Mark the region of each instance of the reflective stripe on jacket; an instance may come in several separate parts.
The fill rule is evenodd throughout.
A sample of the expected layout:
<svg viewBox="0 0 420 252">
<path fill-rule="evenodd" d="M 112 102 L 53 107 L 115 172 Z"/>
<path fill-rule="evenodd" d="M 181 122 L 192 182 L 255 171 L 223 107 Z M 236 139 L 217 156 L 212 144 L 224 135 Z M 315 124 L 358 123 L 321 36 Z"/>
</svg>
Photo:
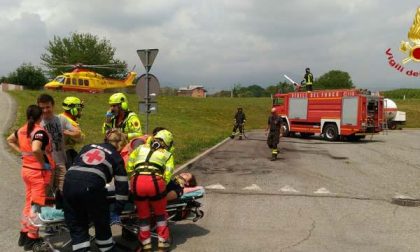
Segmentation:
<svg viewBox="0 0 420 252">
<path fill-rule="evenodd" d="M 116 126 L 117 120 L 116 116 L 110 123 L 104 123 L 103 128 L 103 133 L 113 128 L 118 128 L 122 130 L 122 132 L 128 135 L 128 140 L 130 140 L 136 137 L 138 137 L 142 136 L 141 124 L 139 119 L 137 115 L 133 112 L 130 111 L 126 112 L 126 116 L 120 126 Z"/>
<path fill-rule="evenodd" d="M 146 144 L 139 147 L 133 151 L 130 155 L 128 162 L 127 168 L 127 172 L 131 177 L 133 173 L 144 174 L 151 174 L 152 172 L 158 175 L 163 176 L 164 180 L 168 183 L 172 176 L 173 171 L 174 167 L 174 162 L 172 157 L 172 153 L 164 149 L 158 149 L 153 152 L 149 158 L 150 159 L 146 162 L 149 152 L 153 150 Z"/>
<path fill-rule="evenodd" d="M 42 130 L 48 134 L 46 130 L 39 125 L 35 125 L 28 139 L 27 134 L 27 124 L 26 124 L 17 131 L 17 135 L 19 147 L 21 151 L 22 157 L 22 166 L 27 168 L 34 169 L 44 169 L 43 165 L 39 163 L 39 162 L 34 155 L 32 149 L 32 140 L 36 132 Z M 44 151 L 44 156 L 45 162 L 50 164 L 51 168 L 55 168 L 54 162 L 52 156 L 52 150 L 51 139 L 49 136 L 49 142 Z"/>
<path fill-rule="evenodd" d="M 77 143 L 81 143 L 85 139 L 85 135 L 82 131 L 80 137 L 76 138 L 76 139 L 69 136 L 64 136 L 65 148 L 66 150 L 71 149 L 75 149 L 75 144 Z M 61 116 L 68 120 L 73 127 L 80 129 L 79 123 L 78 123 L 70 117 L 67 113 L 64 112 L 59 115 Z"/>
<path fill-rule="evenodd" d="M 312 73 L 306 73 L 304 77 L 306 85 L 312 85 L 313 83 L 313 77 Z"/>
</svg>

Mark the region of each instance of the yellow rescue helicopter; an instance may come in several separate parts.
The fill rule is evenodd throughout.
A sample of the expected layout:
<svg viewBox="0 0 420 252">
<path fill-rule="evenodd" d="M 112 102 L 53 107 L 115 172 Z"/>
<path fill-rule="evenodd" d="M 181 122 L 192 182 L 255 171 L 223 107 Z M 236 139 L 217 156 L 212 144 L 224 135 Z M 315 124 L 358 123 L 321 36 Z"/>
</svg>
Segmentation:
<svg viewBox="0 0 420 252">
<path fill-rule="evenodd" d="M 133 83 L 137 75 L 136 73 L 132 71 L 127 74 L 124 79 L 107 78 L 91 69 L 97 68 L 101 69 L 112 68 L 116 65 L 90 65 L 76 64 L 74 65 L 67 65 L 62 67 L 71 67 L 74 69 L 70 72 L 64 73 L 61 75 L 59 75 L 53 80 L 44 85 L 45 89 L 61 91 L 72 91 L 92 93 L 101 93 L 107 90 L 126 88 L 131 88 L 136 86 Z"/>
</svg>

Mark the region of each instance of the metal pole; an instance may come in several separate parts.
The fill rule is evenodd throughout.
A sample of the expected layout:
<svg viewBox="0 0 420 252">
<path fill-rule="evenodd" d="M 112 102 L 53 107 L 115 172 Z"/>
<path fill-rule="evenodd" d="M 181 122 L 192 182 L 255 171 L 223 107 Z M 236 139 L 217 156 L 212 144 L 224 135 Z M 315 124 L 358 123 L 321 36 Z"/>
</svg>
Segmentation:
<svg viewBox="0 0 420 252">
<path fill-rule="evenodd" d="M 149 77 L 148 73 L 150 68 L 149 67 L 149 50 L 146 50 L 146 96 L 145 100 L 146 110 L 146 134 L 148 134 L 149 115 L 150 112 L 149 103 L 150 96 L 149 91 Z"/>
</svg>

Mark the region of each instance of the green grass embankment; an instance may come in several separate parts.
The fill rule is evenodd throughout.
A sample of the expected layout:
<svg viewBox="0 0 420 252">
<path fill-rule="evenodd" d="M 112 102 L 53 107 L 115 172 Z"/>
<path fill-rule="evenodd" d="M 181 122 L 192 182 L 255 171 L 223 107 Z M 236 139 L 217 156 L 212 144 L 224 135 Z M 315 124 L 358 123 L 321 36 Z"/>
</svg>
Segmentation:
<svg viewBox="0 0 420 252">
<path fill-rule="evenodd" d="M 238 105 L 242 106 L 247 117 L 246 130 L 265 128 L 267 118 L 270 112 L 271 98 L 208 98 L 204 99 L 187 97 L 158 97 L 158 113 L 149 115 L 149 133 L 155 126 L 162 126 L 167 128 L 173 132 L 174 136 L 176 151 L 175 155 L 177 164 L 181 164 L 192 158 L 198 154 L 219 142 L 230 135 L 233 123 L 233 117 Z M 83 116 L 79 121 L 82 129 L 86 135 L 85 144 L 99 142 L 103 141 L 103 136 L 101 129 L 105 113 L 109 107 L 108 104 L 108 99 L 111 94 L 90 94 L 66 92 L 46 92 L 53 96 L 56 102 L 55 113 L 62 113 L 61 103 L 66 96 L 76 96 L 84 100 L 85 107 L 83 111 Z M 10 132 L 21 126 L 25 121 L 25 111 L 27 106 L 31 104 L 36 104 L 36 97 L 45 91 L 26 91 L 13 91 L 9 92 L 15 99 L 18 105 L 17 119 Z M 138 97 L 134 94 L 128 94 L 129 106 L 131 110 L 138 112 Z M 146 115 L 140 114 L 143 131 L 145 131 Z"/>
<path fill-rule="evenodd" d="M 406 112 L 407 121 L 404 127 L 407 128 L 420 128 L 420 89 L 397 89 L 381 92 L 384 97 L 392 99 L 397 104 L 398 110 Z"/>
</svg>

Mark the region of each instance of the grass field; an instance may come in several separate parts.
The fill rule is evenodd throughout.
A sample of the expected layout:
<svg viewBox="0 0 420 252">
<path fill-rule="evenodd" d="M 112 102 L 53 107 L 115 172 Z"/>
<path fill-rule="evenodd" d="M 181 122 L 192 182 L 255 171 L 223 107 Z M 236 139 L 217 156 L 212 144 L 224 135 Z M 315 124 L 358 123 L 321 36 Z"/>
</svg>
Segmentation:
<svg viewBox="0 0 420 252">
<path fill-rule="evenodd" d="M 173 132 L 176 150 L 175 157 L 177 164 L 181 164 L 194 157 L 201 152 L 219 142 L 230 135 L 233 123 L 233 117 L 238 105 L 242 106 L 247 117 L 246 129 L 265 128 L 267 118 L 270 112 L 271 98 L 209 98 L 203 99 L 187 97 L 158 97 L 158 113 L 149 115 L 149 134 L 155 126 L 162 126 L 167 128 Z M 54 97 L 56 104 L 55 109 L 56 113 L 62 113 L 61 103 L 66 96 L 76 96 L 84 100 L 85 107 L 80 123 L 82 129 L 86 135 L 86 143 L 102 142 L 103 138 L 101 131 L 105 113 L 109 107 L 108 102 L 109 94 L 89 94 L 65 92 L 47 92 Z M 36 103 L 36 97 L 44 91 L 11 91 L 10 93 L 15 99 L 19 105 L 17 116 L 17 120 L 11 130 L 15 130 L 24 123 L 25 110 L 28 105 Z M 134 94 L 128 94 L 129 106 L 131 110 L 138 112 L 138 97 Z M 140 114 L 143 131 L 145 130 L 145 126 L 146 118 L 144 114 Z"/>
<path fill-rule="evenodd" d="M 158 97 L 158 113 L 149 115 L 149 134 L 156 125 L 166 127 L 174 133 L 176 150 L 176 163 L 181 164 L 192 158 L 204 150 L 214 145 L 231 134 L 234 114 L 238 105 L 242 106 L 247 117 L 246 130 L 265 128 L 268 115 L 270 111 L 271 98 L 208 98 L 204 99 L 185 97 Z M 89 94 L 64 92 L 49 92 L 56 100 L 56 113 L 62 113 L 61 103 L 66 96 L 76 96 L 84 100 L 85 106 L 80 122 L 82 130 L 86 133 L 86 143 L 102 142 L 103 138 L 101 129 L 105 113 L 109 107 L 107 102 L 110 94 Z M 397 104 L 399 110 L 407 112 L 407 121 L 406 128 L 420 128 L 420 99 L 411 99 L 403 100 L 393 99 Z M 24 123 L 24 116 L 25 110 L 28 105 L 36 103 L 36 98 L 42 91 L 11 91 L 10 93 L 16 100 L 19 105 L 17 119 L 12 129 L 16 129 Z M 138 112 L 138 97 L 134 94 L 128 94 L 129 106 L 131 110 Z M 146 118 L 144 114 L 139 114 L 144 132 Z"/>
<path fill-rule="evenodd" d="M 407 112 L 406 113 L 407 121 L 405 126 L 403 127 L 406 128 L 420 128 L 420 99 L 408 99 L 404 100 L 400 99 L 401 100 L 395 99 L 391 99 L 397 104 L 398 110 Z"/>
</svg>

